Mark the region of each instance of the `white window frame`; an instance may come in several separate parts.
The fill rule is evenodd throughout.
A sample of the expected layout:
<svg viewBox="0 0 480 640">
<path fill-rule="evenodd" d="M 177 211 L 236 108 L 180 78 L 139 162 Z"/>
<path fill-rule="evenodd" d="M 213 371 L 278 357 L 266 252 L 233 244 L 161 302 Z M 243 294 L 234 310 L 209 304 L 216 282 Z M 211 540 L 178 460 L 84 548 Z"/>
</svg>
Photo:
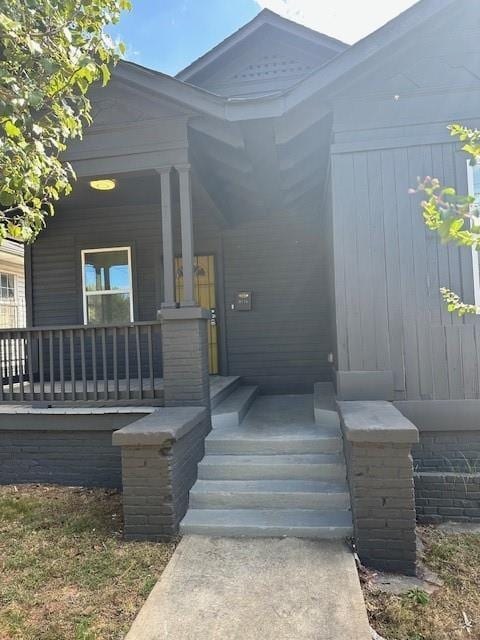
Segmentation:
<svg viewBox="0 0 480 640">
<path fill-rule="evenodd" d="M 476 314 L 480 316 L 480 252 L 476 251 L 472 246 L 473 283 L 474 281 L 474 294 L 475 304 L 479 309 Z M 474 167 L 470 164 L 470 160 L 467 160 L 467 172 L 468 190 L 468 194 L 473 197 L 475 196 L 474 181 Z"/>
<path fill-rule="evenodd" d="M 84 324 L 89 326 L 88 319 L 88 313 L 87 298 L 90 296 L 103 295 L 111 295 L 125 293 L 129 294 L 130 298 L 130 323 L 134 323 L 134 311 L 133 296 L 131 248 L 130 246 L 113 246 L 115 247 L 110 247 L 90 249 L 81 249 L 82 286 L 83 310 Z M 129 288 L 115 289 L 105 291 L 86 291 L 85 272 L 85 254 L 113 252 L 114 251 L 127 251 L 129 278 Z"/>
<path fill-rule="evenodd" d="M 0 302 L 3 304 L 9 304 L 13 305 L 17 304 L 18 296 L 18 289 L 17 274 L 3 270 L 0 270 L 0 276 L 2 275 L 11 276 L 13 279 L 13 290 L 14 294 L 13 298 L 4 298 L 0 296 Z"/>
</svg>

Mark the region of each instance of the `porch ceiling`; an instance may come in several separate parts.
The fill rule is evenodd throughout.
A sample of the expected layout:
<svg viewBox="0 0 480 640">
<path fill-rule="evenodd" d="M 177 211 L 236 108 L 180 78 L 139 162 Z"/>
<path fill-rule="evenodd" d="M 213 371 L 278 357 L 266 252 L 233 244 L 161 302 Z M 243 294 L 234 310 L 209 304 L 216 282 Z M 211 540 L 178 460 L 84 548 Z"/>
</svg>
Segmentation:
<svg viewBox="0 0 480 640">
<path fill-rule="evenodd" d="M 189 148 L 192 165 L 210 196 L 225 218 L 233 222 L 237 216 L 259 216 L 282 210 L 302 210 L 320 201 L 323 191 L 328 164 L 331 123 L 330 115 L 322 115 L 302 129 L 293 132 L 290 137 L 285 135 L 285 125 L 277 119 L 255 120 L 232 125 L 231 131 L 225 129 L 225 123 L 217 130 L 212 122 L 195 119 L 189 124 Z"/>
</svg>

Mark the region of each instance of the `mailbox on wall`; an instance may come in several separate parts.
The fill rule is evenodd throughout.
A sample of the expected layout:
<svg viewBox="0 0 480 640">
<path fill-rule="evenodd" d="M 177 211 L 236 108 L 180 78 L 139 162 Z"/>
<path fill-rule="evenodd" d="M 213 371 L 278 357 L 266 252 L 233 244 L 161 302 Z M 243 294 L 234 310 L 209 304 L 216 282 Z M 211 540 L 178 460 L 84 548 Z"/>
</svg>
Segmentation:
<svg viewBox="0 0 480 640">
<path fill-rule="evenodd" d="M 235 294 L 235 300 L 232 305 L 232 309 L 239 311 L 252 311 L 252 292 L 244 291 L 240 291 Z"/>
</svg>

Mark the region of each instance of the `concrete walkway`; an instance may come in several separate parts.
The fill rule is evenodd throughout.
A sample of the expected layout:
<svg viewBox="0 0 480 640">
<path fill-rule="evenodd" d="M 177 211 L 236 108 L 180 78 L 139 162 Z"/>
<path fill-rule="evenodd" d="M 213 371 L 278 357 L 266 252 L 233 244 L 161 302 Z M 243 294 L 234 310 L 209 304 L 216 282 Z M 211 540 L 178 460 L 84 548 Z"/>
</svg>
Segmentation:
<svg viewBox="0 0 480 640">
<path fill-rule="evenodd" d="M 252 539 L 212 538 L 200 536 L 186 536 L 182 540 L 168 566 L 143 607 L 125 640 L 369 640 L 371 636 L 360 586 L 352 555 L 341 541 L 315 541 L 290 538 L 280 539 Z"/>
</svg>

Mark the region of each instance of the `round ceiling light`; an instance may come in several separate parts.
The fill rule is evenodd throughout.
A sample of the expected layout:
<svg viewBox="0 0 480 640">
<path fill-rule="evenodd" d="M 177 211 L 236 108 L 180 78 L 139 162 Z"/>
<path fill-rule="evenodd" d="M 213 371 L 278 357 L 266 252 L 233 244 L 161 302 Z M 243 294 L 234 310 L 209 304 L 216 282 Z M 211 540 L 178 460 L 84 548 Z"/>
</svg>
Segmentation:
<svg viewBox="0 0 480 640">
<path fill-rule="evenodd" d="M 103 191 L 113 190 L 116 186 L 116 180 L 110 179 L 104 178 L 106 179 L 100 179 L 92 180 L 88 183 L 92 189 Z"/>
</svg>

